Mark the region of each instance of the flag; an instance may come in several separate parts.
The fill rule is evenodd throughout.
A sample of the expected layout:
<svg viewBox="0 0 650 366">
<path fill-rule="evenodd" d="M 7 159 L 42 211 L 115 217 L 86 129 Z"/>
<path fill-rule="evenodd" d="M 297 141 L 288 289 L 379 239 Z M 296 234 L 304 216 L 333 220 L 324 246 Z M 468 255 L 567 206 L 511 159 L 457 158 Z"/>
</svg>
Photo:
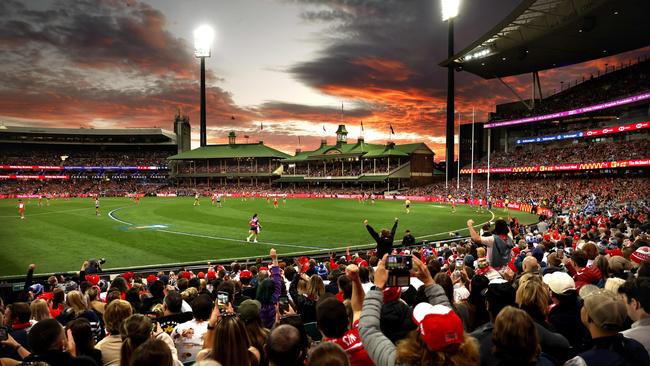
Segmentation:
<svg viewBox="0 0 650 366">
<path fill-rule="evenodd" d="M 392 124 L 389 124 L 390 129 L 391 133 L 391 134 L 395 134 L 394 130 L 392 126 Z"/>
<path fill-rule="evenodd" d="M 323 132 L 326 132 L 325 126 L 323 124 Z"/>
<path fill-rule="evenodd" d="M 260 122 L 260 131 L 263 130 L 263 124 L 264 123 Z"/>
<path fill-rule="evenodd" d="M 361 120 L 361 131 L 364 131 L 363 123 Z"/>
<path fill-rule="evenodd" d="M 244 135 L 245 140 L 246 139 L 249 139 L 249 136 L 248 135 Z"/>
<path fill-rule="evenodd" d="M 300 136 L 298 136 L 298 145 L 300 145 Z"/>
<path fill-rule="evenodd" d="M 231 120 L 235 120 L 235 117 L 233 116 L 231 116 Z"/>
</svg>

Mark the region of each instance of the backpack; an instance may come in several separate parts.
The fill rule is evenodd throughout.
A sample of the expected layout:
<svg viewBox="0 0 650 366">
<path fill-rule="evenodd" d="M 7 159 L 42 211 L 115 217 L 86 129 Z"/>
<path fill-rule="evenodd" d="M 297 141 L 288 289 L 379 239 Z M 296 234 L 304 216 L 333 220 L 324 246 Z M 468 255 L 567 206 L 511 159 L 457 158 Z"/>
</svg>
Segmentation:
<svg viewBox="0 0 650 366">
<path fill-rule="evenodd" d="M 497 235 L 493 235 L 494 240 L 494 244 L 492 252 L 492 258 L 490 258 L 490 264 L 493 268 L 497 268 L 502 267 L 506 265 L 510 262 L 511 256 L 511 250 L 514 246 L 514 243 L 511 237 L 507 236 L 507 240 L 500 239 L 502 238 Z"/>
</svg>

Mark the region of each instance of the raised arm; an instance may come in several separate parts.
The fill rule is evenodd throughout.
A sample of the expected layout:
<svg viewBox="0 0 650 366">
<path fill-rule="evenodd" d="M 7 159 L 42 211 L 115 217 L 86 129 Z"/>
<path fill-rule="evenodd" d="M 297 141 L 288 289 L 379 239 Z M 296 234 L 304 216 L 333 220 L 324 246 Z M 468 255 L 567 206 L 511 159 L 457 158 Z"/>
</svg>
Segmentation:
<svg viewBox="0 0 650 366">
<path fill-rule="evenodd" d="M 352 283 L 352 294 L 351 303 L 353 314 L 353 323 L 359 320 L 363 306 L 365 295 L 359 276 L 359 269 L 357 265 L 351 264 L 346 267 L 346 274 L 350 279 Z"/>
<path fill-rule="evenodd" d="M 474 220 L 470 219 L 467 221 L 467 225 L 471 238 L 475 243 L 480 244 L 481 242 L 481 238 L 477 232 L 475 230 L 473 224 L 474 226 Z"/>
<path fill-rule="evenodd" d="M 24 287 L 24 291 L 29 291 L 33 283 L 33 276 L 34 270 L 36 266 L 35 264 L 30 264 L 27 272 Z"/>
<path fill-rule="evenodd" d="M 391 230 L 391 234 L 390 234 L 391 239 L 395 239 L 394 238 L 397 228 L 399 219 L 397 218 L 395 218 L 394 224 Z"/>
<path fill-rule="evenodd" d="M 273 247 L 270 251 L 270 255 L 272 260 L 271 276 L 273 281 L 274 289 L 272 297 L 272 300 L 274 304 L 278 303 L 281 292 L 282 281 L 281 279 L 280 268 L 278 264 L 277 255 L 276 251 Z"/>
<path fill-rule="evenodd" d="M 377 366 L 395 366 L 396 346 L 381 332 L 380 325 L 380 320 L 381 310 L 383 303 L 383 289 L 387 280 L 388 273 L 384 266 L 386 255 L 381 259 L 375 272 L 375 289 L 369 291 L 365 298 L 359 322 L 359 332 L 365 349 L 369 356 Z"/>
<path fill-rule="evenodd" d="M 380 238 L 377 232 L 368 224 L 368 220 L 364 220 L 364 224 L 366 227 L 369 233 L 373 238 L 376 242 L 379 242 Z"/>
<path fill-rule="evenodd" d="M 424 263 L 415 256 L 413 256 L 413 274 L 423 282 L 425 294 L 429 303 L 433 305 L 441 304 L 451 308 L 452 306 L 447 297 L 442 287 L 434 282 L 426 264 Z"/>
</svg>

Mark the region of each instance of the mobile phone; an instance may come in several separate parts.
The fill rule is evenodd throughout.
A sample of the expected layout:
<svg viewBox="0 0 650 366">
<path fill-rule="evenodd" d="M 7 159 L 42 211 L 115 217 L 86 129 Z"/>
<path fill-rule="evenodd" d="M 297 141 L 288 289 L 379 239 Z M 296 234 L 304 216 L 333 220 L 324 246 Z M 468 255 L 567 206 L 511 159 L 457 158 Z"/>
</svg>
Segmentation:
<svg viewBox="0 0 650 366">
<path fill-rule="evenodd" d="M 455 263 L 455 269 L 461 271 L 464 265 L 464 260 L 462 259 L 457 259 Z"/>
<path fill-rule="evenodd" d="M 0 341 L 6 341 L 8 338 L 8 329 L 5 327 L 0 327 Z"/>
<path fill-rule="evenodd" d="M 410 271 L 412 268 L 412 256 L 390 255 L 387 259 L 386 267 L 388 270 L 388 277 L 386 285 L 388 287 L 405 287 L 409 286 L 410 282 Z"/>
<path fill-rule="evenodd" d="M 289 301 L 288 296 L 279 296 L 279 309 L 281 314 L 284 314 L 289 308 Z"/>
<path fill-rule="evenodd" d="M 412 256 L 390 255 L 387 257 L 386 269 L 391 270 L 407 270 L 407 271 L 412 269 Z"/>
<path fill-rule="evenodd" d="M 219 308 L 222 313 L 224 312 L 229 301 L 229 296 L 227 292 L 219 291 L 217 293 L 217 304 Z"/>
</svg>

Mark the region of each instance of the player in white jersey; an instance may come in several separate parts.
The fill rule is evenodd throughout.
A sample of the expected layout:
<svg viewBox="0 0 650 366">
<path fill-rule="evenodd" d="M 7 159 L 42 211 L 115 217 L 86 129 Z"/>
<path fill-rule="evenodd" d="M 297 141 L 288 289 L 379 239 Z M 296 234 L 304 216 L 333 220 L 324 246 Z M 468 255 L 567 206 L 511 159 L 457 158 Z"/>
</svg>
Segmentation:
<svg viewBox="0 0 650 366">
<path fill-rule="evenodd" d="M 250 242 L 251 238 L 253 238 L 253 242 L 257 244 L 257 237 L 260 231 L 261 227 L 257 213 L 252 216 L 249 222 L 249 235 L 246 239 L 247 242 Z"/>
<path fill-rule="evenodd" d="M 222 202 L 221 204 L 222 198 L 221 194 L 217 194 L 216 199 L 216 203 L 217 207 L 221 208 L 222 206 Z"/>
<path fill-rule="evenodd" d="M 373 205 L 375 204 L 376 196 L 373 192 L 370 196 L 371 204 Z"/>
<path fill-rule="evenodd" d="M 99 216 L 100 214 L 100 206 L 99 195 L 96 195 L 95 198 L 95 206 L 96 216 Z"/>
</svg>

